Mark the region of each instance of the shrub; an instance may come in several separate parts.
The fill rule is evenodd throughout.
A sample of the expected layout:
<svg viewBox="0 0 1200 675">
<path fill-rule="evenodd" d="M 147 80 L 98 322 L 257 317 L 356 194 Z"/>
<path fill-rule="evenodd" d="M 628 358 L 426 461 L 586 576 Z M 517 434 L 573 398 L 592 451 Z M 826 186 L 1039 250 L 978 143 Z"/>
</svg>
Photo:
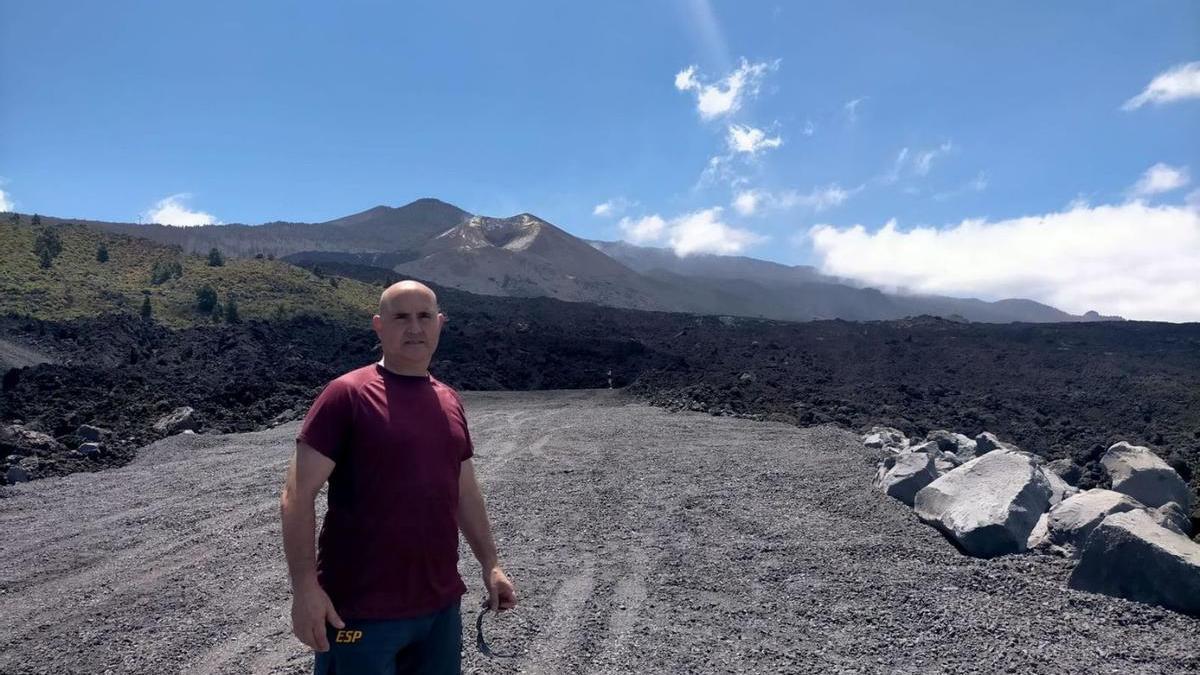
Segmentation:
<svg viewBox="0 0 1200 675">
<path fill-rule="evenodd" d="M 233 294 L 228 294 L 224 310 L 225 318 L 226 322 L 230 324 L 235 324 L 240 323 L 240 318 L 238 313 L 238 309 L 235 297 Z"/>
<path fill-rule="evenodd" d="M 224 266 L 224 259 L 219 250 L 215 247 L 212 247 L 208 255 L 208 265 L 212 267 Z"/>
<path fill-rule="evenodd" d="M 152 269 L 150 281 L 151 285 L 159 285 L 173 278 L 180 278 L 182 275 L 182 266 L 180 262 L 176 261 L 156 261 Z"/>
<path fill-rule="evenodd" d="M 149 320 L 152 315 L 152 307 L 149 294 L 146 294 L 140 310 L 140 315 L 142 319 Z"/>
<path fill-rule="evenodd" d="M 41 268 L 49 268 L 54 258 L 58 256 L 62 250 L 62 242 L 57 232 L 50 228 L 45 228 L 39 235 L 35 241 L 34 248 L 34 252 L 38 257 Z"/>
<path fill-rule="evenodd" d="M 196 306 L 198 311 L 203 314 L 212 314 L 217 305 L 218 301 L 216 292 L 211 286 L 207 284 L 196 290 Z"/>
<path fill-rule="evenodd" d="M 105 263 L 108 261 L 109 257 L 108 251 L 105 243 L 100 243 L 97 249 L 96 256 L 96 260 L 101 263 Z"/>
</svg>

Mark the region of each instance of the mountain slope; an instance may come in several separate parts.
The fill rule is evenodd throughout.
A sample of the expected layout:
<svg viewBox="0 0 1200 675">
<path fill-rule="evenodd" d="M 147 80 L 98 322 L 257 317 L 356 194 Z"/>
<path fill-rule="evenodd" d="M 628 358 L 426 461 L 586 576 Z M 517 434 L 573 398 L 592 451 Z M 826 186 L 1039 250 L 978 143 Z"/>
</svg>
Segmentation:
<svg viewBox="0 0 1200 675">
<path fill-rule="evenodd" d="M 34 242 L 42 228 L 31 227 L 26 220 L 16 225 L 6 218 L 0 221 L 0 313 L 10 312 L 45 319 L 66 319 L 110 312 L 138 313 L 147 294 L 156 320 L 175 327 L 212 322 L 211 316 L 196 312 L 197 290 L 206 284 L 214 289 L 222 305 L 235 295 L 241 318 L 283 318 L 307 313 L 363 323 L 378 300 L 378 289 L 354 280 L 331 281 L 283 261 L 249 258 L 228 258 L 221 267 L 209 267 L 206 258 L 182 253 L 177 249 L 142 238 L 130 237 L 81 225 L 62 223 L 56 219 L 42 218 L 59 234 L 63 250 L 48 269 L 41 268 L 33 252 Z M 156 284 L 150 280 L 156 264 L 179 264 L 179 274 Z M 108 262 L 98 262 L 96 253 L 102 243 L 108 251 Z"/>
</svg>

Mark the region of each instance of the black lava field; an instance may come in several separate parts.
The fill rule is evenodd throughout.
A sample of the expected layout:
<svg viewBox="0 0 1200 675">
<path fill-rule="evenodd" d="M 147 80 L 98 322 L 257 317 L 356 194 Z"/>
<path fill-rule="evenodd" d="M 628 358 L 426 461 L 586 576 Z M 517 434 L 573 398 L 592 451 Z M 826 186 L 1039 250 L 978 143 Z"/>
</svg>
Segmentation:
<svg viewBox="0 0 1200 675">
<path fill-rule="evenodd" d="M 659 406 L 784 421 L 803 426 L 832 422 L 856 430 L 887 424 L 915 436 L 939 427 L 971 435 L 985 430 L 1049 459 L 1071 457 L 1086 467 L 1111 443 L 1121 439 L 1154 448 L 1196 487 L 1200 476 L 1200 324 L 1125 322 L 1054 324 L 965 324 L 928 317 L 886 322 L 825 321 L 802 323 L 622 310 L 536 298 L 493 298 L 440 289 L 441 305 L 450 317 L 431 371 L 440 379 L 462 390 L 578 389 L 616 387 Z M 124 315 L 55 323 L 12 317 L 0 319 L 0 336 L 29 346 L 59 361 L 7 372 L 0 395 L 0 420 L 47 433 L 74 449 L 74 430 L 85 422 L 114 432 L 103 454 L 95 459 L 68 454 L 44 459 L 40 475 L 55 475 L 126 463 L 136 448 L 158 438 L 151 425 L 179 405 L 195 408 L 198 432 L 247 432 L 300 416 L 327 380 L 380 357 L 371 329 L 310 318 L 170 330 Z"/>
</svg>

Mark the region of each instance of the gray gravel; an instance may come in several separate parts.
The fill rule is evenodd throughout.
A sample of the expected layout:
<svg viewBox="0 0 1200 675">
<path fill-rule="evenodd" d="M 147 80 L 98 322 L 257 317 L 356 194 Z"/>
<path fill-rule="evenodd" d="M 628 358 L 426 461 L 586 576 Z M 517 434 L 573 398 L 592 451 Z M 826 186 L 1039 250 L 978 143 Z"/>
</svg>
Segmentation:
<svg viewBox="0 0 1200 675">
<path fill-rule="evenodd" d="M 1070 566 L 1052 557 L 1018 556 L 985 561 L 964 557 L 902 504 L 871 489 L 874 467 L 855 435 L 830 427 L 799 429 L 781 424 L 662 411 L 606 392 L 470 393 L 465 397 L 477 450 L 476 461 L 506 569 L 517 585 L 522 605 L 485 623 L 494 649 L 520 651 L 519 659 L 487 659 L 474 651 L 474 604 L 481 593 L 477 567 L 464 543 L 461 569 L 470 589 L 464 603 L 465 671 L 478 673 L 751 672 L 869 672 L 1174 673 L 1200 670 L 1200 621 L 1157 608 L 1065 589 Z M 290 634 L 288 585 L 279 540 L 277 496 L 296 427 L 294 423 L 266 432 L 225 436 L 177 436 L 149 447 L 128 467 L 92 474 L 78 474 L 7 488 L 0 512 L 0 673 L 304 673 L 312 658 Z"/>
</svg>

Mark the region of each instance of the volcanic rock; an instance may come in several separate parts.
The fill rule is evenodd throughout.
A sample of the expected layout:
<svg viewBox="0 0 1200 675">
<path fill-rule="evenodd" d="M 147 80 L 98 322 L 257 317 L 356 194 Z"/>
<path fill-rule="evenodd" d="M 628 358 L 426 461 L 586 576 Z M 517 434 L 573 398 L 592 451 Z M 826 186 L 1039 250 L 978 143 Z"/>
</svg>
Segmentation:
<svg viewBox="0 0 1200 675">
<path fill-rule="evenodd" d="M 1144 506 L 1130 497 L 1110 490 L 1094 489 L 1070 497 L 1051 509 L 1047 515 L 1048 542 L 1055 545 L 1073 547 L 1077 548 L 1082 545 L 1091 531 L 1109 515 L 1135 510 L 1145 510 Z"/>
<path fill-rule="evenodd" d="M 160 418 L 153 426 L 155 430 L 163 434 L 172 435 L 184 429 L 190 429 L 194 427 L 194 409 L 188 406 L 185 406 L 174 409 L 171 413 Z"/>
<path fill-rule="evenodd" d="M 1068 484 L 1072 486 L 1078 486 L 1080 480 L 1083 474 L 1083 468 L 1068 458 L 1063 458 L 1047 463 L 1045 469 L 1054 473 L 1060 478 Z"/>
<path fill-rule="evenodd" d="M 1108 515 L 1088 536 L 1080 554 L 1080 561 L 1069 578 L 1068 585 L 1072 588 L 1111 595 L 1161 606 L 1200 617 L 1200 545 L 1177 533 L 1162 527 L 1144 509 Z"/>
<path fill-rule="evenodd" d="M 945 452 L 953 453 L 960 456 L 973 456 L 975 452 L 976 442 L 970 438 L 960 433 L 956 433 L 945 430 L 935 430 L 929 432 L 926 436 L 926 440 L 936 442 L 941 450 Z"/>
<path fill-rule="evenodd" d="M 893 466 L 881 477 L 880 486 L 886 494 L 911 506 L 917 493 L 936 479 L 937 475 L 933 457 L 923 451 L 913 453 L 903 453 L 896 456 Z"/>
<path fill-rule="evenodd" d="M 1183 535 L 1189 535 L 1191 531 L 1191 522 L 1188 513 L 1177 502 L 1169 502 L 1150 512 L 1153 519 L 1162 526 Z"/>
<path fill-rule="evenodd" d="M 75 432 L 75 436 L 85 441 L 100 441 L 103 435 L 109 433 L 107 430 L 94 426 L 85 424 L 79 426 Z"/>
<path fill-rule="evenodd" d="M 916 513 L 921 520 L 936 527 L 968 554 L 979 557 L 991 557 L 1025 550 L 1031 533 L 1040 515 L 1048 509 L 1052 489 L 1045 475 L 1027 453 L 1005 449 L 993 452 L 972 460 L 942 476 L 918 492 L 914 501 Z"/>
<path fill-rule="evenodd" d="M 1129 495 L 1145 505 L 1154 508 L 1173 501 L 1183 506 L 1185 510 L 1190 506 L 1190 493 L 1187 485 L 1178 474 L 1149 448 L 1132 445 L 1123 441 L 1111 445 L 1100 461 L 1112 478 L 1112 490 Z"/>
</svg>

